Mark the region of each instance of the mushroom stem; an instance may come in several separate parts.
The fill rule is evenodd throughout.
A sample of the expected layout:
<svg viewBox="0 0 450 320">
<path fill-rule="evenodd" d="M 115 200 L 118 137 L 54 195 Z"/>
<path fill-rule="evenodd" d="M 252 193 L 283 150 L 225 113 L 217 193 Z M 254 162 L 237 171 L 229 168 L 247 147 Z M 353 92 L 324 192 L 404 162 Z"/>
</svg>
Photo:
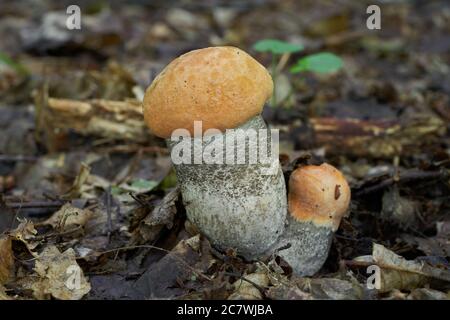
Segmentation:
<svg viewBox="0 0 450 320">
<path fill-rule="evenodd" d="M 236 249 L 238 254 L 249 260 L 257 258 L 267 252 L 274 244 L 283 232 L 287 213 L 286 187 L 278 156 L 271 153 L 273 143 L 270 131 L 259 114 L 234 130 L 227 130 L 223 133 L 219 132 L 213 135 L 201 137 L 180 136 L 178 140 L 166 139 L 167 143 L 172 153 L 176 151 L 177 145 L 183 141 L 190 142 L 191 147 L 190 152 L 195 157 L 200 149 L 203 155 L 215 147 L 214 156 L 220 156 L 220 160 L 236 158 L 245 151 L 245 163 L 232 163 L 223 161 L 219 163 L 188 163 L 174 164 L 188 218 L 204 235 L 208 237 L 214 246 L 222 250 L 230 248 Z M 266 135 L 269 161 L 265 162 L 261 161 L 261 140 L 255 145 L 251 143 L 251 132 L 258 132 L 258 137 Z M 256 162 L 250 160 L 256 151 L 259 157 Z M 235 141 L 234 148 L 230 148 L 226 141 Z M 270 165 L 273 169 L 270 175 L 267 170 Z"/>
<path fill-rule="evenodd" d="M 328 256 L 331 245 L 334 232 L 329 228 L 321 226 L 317 226 L 311 222 L 299 222 L 290 216 L 287 218 L 288 224 L 276 248 L 286 248 L 278 251 L 278 255 L 284 259 L 292 268 L 294 273 L 299 276 L 311 276 L 318 272 L 325 262 Z"/>
</svg>

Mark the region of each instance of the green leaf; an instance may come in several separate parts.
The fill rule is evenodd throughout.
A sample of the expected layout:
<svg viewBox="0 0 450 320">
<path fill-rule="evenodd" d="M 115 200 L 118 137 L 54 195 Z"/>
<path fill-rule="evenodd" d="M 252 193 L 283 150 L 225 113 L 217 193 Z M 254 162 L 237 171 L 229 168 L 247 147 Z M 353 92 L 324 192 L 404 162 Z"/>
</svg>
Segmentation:
<svg viewBox="0 0 450 320">
<path fill-rule="evenodd" d="M 111 186 L 111 194 L 115 196 L 119 195 L 125 191 L 121 188 L 117 186 Z"/>
<path fill-rule="evenodd" d="M 2 52 L 0 52 L 0 64 L 2 63 L 8 66 L 13 69 L 18 73 L 23 75 L 27 75 L 28 74 L 28 70 L 21 64 L 17 62 L 16 62 L 7 55 Z"/>
<path fill-rule="evenodd" d="M 289 70 L 293 73 L 297 73 L 305 71 L 308 71 L 320 73 L 329 73 L 334 72 L 340 69 L 343 65 L 342 59 L 335 55 L 327 52 L 323 52 L 306 56 L 298 60 L 297 63 Z"/>
<path fill-rule="evenodd" d="M 288 42 L 272 39 L 265 39 L 257 42 L 253 45 L 253 49 L 259 52 L 270 52 L 273 54 L 278 54 L 293 53 L 298 52 L 303 50 L 304 48 L 302 45 L 289 43 Z"/>
<path fill-rule="evenodd" d="M 158 182 L 152 180 L 136 179 L 138 180 L 134 180 L 131 185 L 131 188 L 136 189 L 149 191 L 151 190 L 158 185 Z"/>
</svg>

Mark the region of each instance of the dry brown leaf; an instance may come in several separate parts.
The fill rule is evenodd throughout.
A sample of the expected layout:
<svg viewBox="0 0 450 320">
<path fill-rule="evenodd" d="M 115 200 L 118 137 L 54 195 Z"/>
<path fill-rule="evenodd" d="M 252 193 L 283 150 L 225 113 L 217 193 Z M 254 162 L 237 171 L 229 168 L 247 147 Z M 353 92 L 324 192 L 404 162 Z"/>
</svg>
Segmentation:
<svg viewBox="0 0 450 320">
<path fill-rule="evenodd" d="M 258 300 L 263 298 L 262 294 L 260 289 L 266 289 L 269 284 L 269 279 L 266 274 L 261 272 L 262 273 L 254 273 L 244 276 L 245 280 L 241 279 L 237 280 L 233 285 L 236 291 L 227 299 L 234 300 Z"/>
<path fill-rule="evenodd" d="M 169 229 L 172 227 L 173 221 L 177 211 L 176 202 L 179 198 L 180 192 L 179 188 L 175 188 L 175 189 L 169 192 L 162 200 L 152 211 L 150 214 L 141 221 L 139 225 L 133 233 L 133 243 L 146 243 L 154 241 L 164 227 Z"/>
<path fill-rule="evenodd" d="M 30 286 L 33 291 L 33 295 L 38 299 L 47 299 L 51 296 L 57 299 L 66 300 L 79 300 L 90 291 L 91 287 L 78 264 L 77 264 L 74 250 L 70 248 L 61 254 L 56 246 L 50 245 L 44 249 L 36 261 L 35 268 L 36 275 L 30 278 Z"/>
<path fill-rule="evenodd" d="M 5 300 L 11 300 L 13 299 L 6 294 L 6 289 L 1 285 L 0 286 L 0 301 Z"/>
<path fill-rule="evenodd" d="M 355 258 L 355 261 L 371 263 L 380 267 L 380 287 L 377 289 L 381 292 L 388 292 L 396 289 L 401 290 L 412 290 L 422 286 L 428 282 L 432 278 L 444 281 L 450 281 L 450 273 L 447 269 L 443 269 L 431 266 L 422 261 L 412 260 L 407 260 L 384 247 L 384 246 L 374 243 L 373 248 L 372 256 L 366 256 Z"/>
<path fill-rule="evenodd" d="M 84 227 L 89 220 L 92 216 L 92 212 L 90 210 L 77 208 L 73 206 L 69 203 L 65 203 L 57 212 L 55 212 L 52 216 L 42 223 L 42 225 L 49 225 L 60 232 L 66 232 L 80 227 Z"/>
<path fill-rule="evenodd" d="M 32 255 L 36 256 L 34 249 L 40 244 L 34 240 L 37 233 L 33 222 L 23 219 L 24 220 L 19 220 L 20 222 L 19 226 L 13 230 L 8 233 L 11 238 L 18 241 L 24 243 L 27 248 Z"/>
<path fill-rule="evenodd" d="M 202 252 L 198 252 L 202 246 L 200 235 L 198 235 L 185 240 L 181 240 L 170 252 L 157 262 L 152 265 L 135 283 L 135 289 L 146 298 L 158 299 L 165 298 L 171 298 L 185 294 L 186 288 L 180 288 L 179 283 L 193 278 L 202 277 L 207 277 L 203 274 L 210 264 L 203 261 Z"/>
<path fill-rule="evenodd" d="M 0 239 L 0 286 L 6 283 L 10 278 L 13 270 L 14 264 L 14 260 L 12 250 L 11 239 L 9 236 L 5 236 Z M 1 286 L 0 288 L 0 296 L 1 294 Z"/>
<path fill-rule="evenodd" d="M 350 300 L 361 299 L 364 294 L 364 288 L 359 284 L 354 281 L 350 281 L 334 278 L 299 278 L 297 282 L 300 289 L 311 294 L 314 299 L 321 299 L 344 300 Z"/>
</svg>

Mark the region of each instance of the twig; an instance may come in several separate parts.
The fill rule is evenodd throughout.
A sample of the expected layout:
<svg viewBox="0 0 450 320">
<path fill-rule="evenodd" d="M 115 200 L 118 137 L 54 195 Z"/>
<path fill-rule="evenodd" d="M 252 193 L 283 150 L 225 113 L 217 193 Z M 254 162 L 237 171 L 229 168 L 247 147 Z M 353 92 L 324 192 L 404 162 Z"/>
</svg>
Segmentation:
<svg viewBox="0 0 450 320">
<path fill-rule="evenodd" d="M 35 161 L 39 158 L 34 156 L 18 155 L 0 155 L 0 162 L 13 162 L 28 161 L 33 162 L 31 161 Z"/>
<path fill-rule="evenodd" d="M 20 202 L 6 202 L 5 200 L 5 204 L 8 208 L 15 209 L 35 208 L 39 208 L 59 207 L 65 204 L 65 202 L 61 201 L 40 201 Z"/>
<path fill-rule="evenodd" d="M 112 198 L 111 192 L 111 188 L 110 186 L 106 189 L 105 193 L 106 197 L 106 207 L 107 219 L 108 237 L 109 242 L 112 230 L 112 226 L 111 209 L 111 196 Z"/>
<path fill-rule="evenodd" d="M 394 176 L 384 180 L 374 185 L 365 187 L 364 185 L 354 192 L 354 196 L 360 196 L 369 194 L 386 188 L 397 183 L 401 183 L 410 182 L 418 180 L 430 180 L 435 179 L 444 178 L 448 176 L 447 172 L 443 170 L 437 171 L 430 171 L 428 172 L 416 170 L 411 170 L 399 173 Z"/>
</svg>

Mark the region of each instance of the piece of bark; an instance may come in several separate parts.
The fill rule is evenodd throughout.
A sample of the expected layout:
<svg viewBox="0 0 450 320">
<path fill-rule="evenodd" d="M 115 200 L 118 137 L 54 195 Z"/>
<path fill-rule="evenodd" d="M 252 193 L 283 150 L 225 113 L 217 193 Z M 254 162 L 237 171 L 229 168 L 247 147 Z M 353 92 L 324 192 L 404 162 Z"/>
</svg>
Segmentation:
<svg viewBox="0 0 450 320">
<path fill-rule="evenodd" d="M 117 140 L 142 144 L 147 143 L 152 139 L 150 133 L 143 120 L 141 101 L 130 99 L 123 101 L 116 101 L 100 99 L 94 99 L 83 101 L 47 97 L 45 94 L 35 95 L 35 103 L 37 110 L 37 130 L 45 135 L 44 141 L 51 151 L 53 149 L 59 150 L 59 146 L 63 146 L 68 132 L 73 131 L 81 135 L 88 136 L 92 136 L 107 140 Z"/>
<path fill-rule="evenodd" d="M 343 154 L 363 157 L 386 158 L 390 158 L 397 155 L 410 155 L 423 151 L 423 146 L 431 144 L 437 141 L 437 138 L 443 136 L 446 131 L 445 123 L 439 118 L 427 115 L 395 120 L 364 120 L 348 118 L 344 119 L 326 117 L 320 118 L 310 118 L 314 138 L 316 147 L 324 147 L 329 154 Z"/>
</svg>

